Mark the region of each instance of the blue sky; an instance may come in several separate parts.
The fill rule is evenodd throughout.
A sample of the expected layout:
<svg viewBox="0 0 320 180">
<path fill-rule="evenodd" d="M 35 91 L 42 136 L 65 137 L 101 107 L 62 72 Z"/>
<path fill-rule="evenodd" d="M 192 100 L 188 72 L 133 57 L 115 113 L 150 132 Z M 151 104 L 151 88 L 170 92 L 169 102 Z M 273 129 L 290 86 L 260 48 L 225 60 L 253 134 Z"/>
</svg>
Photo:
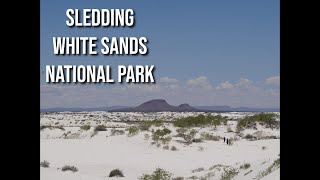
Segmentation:
<svg viewBox="0 0 320 180">
<path fill-rule="evenodd" d="M 126 0 L 110 1 L 98 0 L 88 1 L 84 0 L 70 1 L 55 0 L 57 1 L 41 0 L 41 20 L 40 24 L 41 32 L 40 38 L 41 48 L 41 107 L 97 107 L 111 105 L 136 105 L 150 98 L 165 98 L 173 104 L 177 104 L 186 102 L 192 105 L 222 105 L 260 107 L 279 107 L 279 87 L 280 61 L 279 57 L 280 49 L 279 37 L 280 31 L 279 23 L 280 17 L 279 0 L 207 1 L 171 1 L 167 0 L 157 1 L 132 1 Z M 56 65 L 58 64 L 68 64 L 111 65 L 115 70 L 117 65 L 142 64 L 156 66 L 155 76 L 158 81 L 152 88 L 149 95 L 144 92 L 140 92 L 136 89 L 146 89 L 144 85 L 139 85 L 133 90 L 126 85 L 63 85 L 49 85 L 44 82 L 45 77 L 43 73 L 45 65 Z M 52 40 L 53 36 L 95 36 L 99 38 L 104 37 L 122 36 L 147 37 L 149 41 L 148 47 L 149 51 L 148 56 L 137 56 L 133 57 L 121 56 L 57 56 L 53 54 Z M 90 8 L 106 9 L 119 8 L 131 8 L 135 10 L 136 23 L 134 28 L 68 28 L 65 23 L 66 19 L 65 12 L 69 8 L 77 9 Z M 102 100 L 100 102 L 84 98 L 75 100 L 74 96 L 83 96 L 69 89 L 88 89 L 84 92 Z M 120 102 L 116 94 L 112 94 L 113 89 L 129 89 L 118 96 L 129 96 Z M 191 84 L 198 87 L 205 84 L 212 89 L 203 87 L 204 92 L 191 92 Z M 247 81 L 252 87 L 246 90 L 238 85 Z M 236 92 L 230 94 L 223 87 Z M 198 93 L 209 97 L 205 98 L 198 97 Z M 176 89 L 167 89 L 167 87 L 176 87 Z M 170 93 L 177 93 L 171 96 Z M 99 90 L 100 94 L 95 90 Z"/>
</svg>

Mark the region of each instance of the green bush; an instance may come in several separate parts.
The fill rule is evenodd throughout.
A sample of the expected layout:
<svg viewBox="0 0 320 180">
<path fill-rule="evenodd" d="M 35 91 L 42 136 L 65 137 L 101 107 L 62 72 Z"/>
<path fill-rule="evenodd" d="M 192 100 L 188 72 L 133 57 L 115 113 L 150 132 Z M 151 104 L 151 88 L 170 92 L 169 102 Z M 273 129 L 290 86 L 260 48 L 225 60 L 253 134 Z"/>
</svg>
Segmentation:
<svg viewBox="0 0 320 180">
<path fill-rule="evenodd" d="M 139 132 L 139 128 L 134 126 L 130 127 L 126 130 L 128 130 L 128 136 L 131 137 L 137 135 Z"/>
<path fill-rule="evenodd" d="M 173 174 L 161 168 L 157 168 L 152 174 L 144 174 L 140 177 L 137 179 L 142 180 L 170 180 Z"/>
<path fill-rule="evenodd" d="M 170 143 L 172 139 L 172 137 L 168 136 L 170 137 L 165 137 L 161 139 L 162 144 L 165 145 Z"/>
<path fill-rule="evenodd" d="M 153 124 L 149 121 L 143 121 L 141 122 L 140 122 L 138 126 L 141 131 L 149 131 L 149 130 L 152 125 Z"/>
<path fill-rule="evenodd" d="M 192 129 L 188 131 L 183 135 L 183 137 L 186 142 L 186 144 L 190 144 L 194 141 L 195 137 L 198 132 L 197 130 L 193 129 Z"/>
<path fill-rule="evenodd" d="M 82 130 L 86 131 L 90 129 L 91 128 L 90 125 L 83 125 L 79 128 Z"/>
<path fill-rule="evenodd" d="M 111 128 L 111 134 L 109 135 L 113 136 L 118 135 L 122 135 L 126 132 L 123 130 L 118 130 L 113 128 L 112 130 Z"/>
<path fill-rule="evenodd" d="M 166 128 L 162 129 L 159 129 L 152 133 L 152 140 L 156 141 L 157 143 L 159 140 L 163 140 L 164 136 L 171 134 L 171 130 L 170 130 Z"/>
<path fill-rule="evenodd" d="M 94 130 L 95 131 L 107 131 L 106 128 L 106 126 L 104 125 L 97 125 Z"/>
<path fill-rule="evenodd" d="M 219 115 L 215 116 L 209 115 L 206 116 L 201 114 L 197 116 L 191 116 L 183 118 L 178 119 L 172 124 L 177 127 L 195 127 L 212 125 L 216 127 L 217 126 L 223 124 L 221 123 L 226 124 L 227 120 L 227 119 Z"/>
<path fill-rule="evenodd" d="M 256 126 L 256 123 L 264 124 L 269 128 L 274 128 L 278 126 L 278 124 L 276 120 L 277 116 L 276 114 L 272 113 L 261 113 L 251 116 L 247 116 L 242 119 L 238 121 L 237 128 L 238 130 L 242 130 L 246 128 L 251 128 Z"/>
<path fill-rule="evenodd" d="M 220 136 L 215 136 L 207 132 L 202 132 L 201 135 L 201 139 L 206 140 L 219 141 L 220 140 Z"/>
</svg>

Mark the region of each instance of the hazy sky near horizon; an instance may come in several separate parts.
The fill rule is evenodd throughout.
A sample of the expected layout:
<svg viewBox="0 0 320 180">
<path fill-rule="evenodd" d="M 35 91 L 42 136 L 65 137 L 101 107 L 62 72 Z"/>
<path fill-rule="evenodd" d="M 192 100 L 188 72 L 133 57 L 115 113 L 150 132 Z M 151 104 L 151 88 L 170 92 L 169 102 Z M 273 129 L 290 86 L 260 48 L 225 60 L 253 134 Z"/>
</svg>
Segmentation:
<svg viewBox="0 0 320 180">
<path fill-rule="evenodd" d="M 280 101 L 279 91 L 280 87 L 280 4 L 279 0 L 207 1 L 172 1 L 168 0 L 156 1 L 139 1 L 121 0 L 115 1 L 93 0 L 61 1 L 40 0 L 40 23 L 41 65 L 40 70 L 41 108 L 62 107 L 98 107 L 118 105 L 137 105 L 147 100 L 161 98 L 174 105 L 185 103 L 192 105 L 229 105 L 233 107 L 243 106 L 254 107 L 279 107 Z M 108 84 L 98 85 L 91 84 L 83 85 L 65 85 L 61 84 L 55 85 L 46 84 L 44 71 L 45 65 L 59 65 L 57 64 L 90 65 L 111 65 L 115 70 L 118 65 L 156 65 L 155 76 L 158 82 L 153 85 Z M 64 56 L 54 56 L 53 51 L 52 40 L 53 36 L 77 36 L 116 37 L 120 36 L 147 37 L 149 41 L 148 46 L 149 52 L 147 56 Z M 92 28 L 70 28 L 65 24 L 66 18 L 65 11 L 69 8 L 75 9 L 94 8 L 102 9 L 123 8 L 131 8 L 135 10 L 135 17 L 136 23 L 134 28 L 118 28 L 106 27 Z"/>
</svg>

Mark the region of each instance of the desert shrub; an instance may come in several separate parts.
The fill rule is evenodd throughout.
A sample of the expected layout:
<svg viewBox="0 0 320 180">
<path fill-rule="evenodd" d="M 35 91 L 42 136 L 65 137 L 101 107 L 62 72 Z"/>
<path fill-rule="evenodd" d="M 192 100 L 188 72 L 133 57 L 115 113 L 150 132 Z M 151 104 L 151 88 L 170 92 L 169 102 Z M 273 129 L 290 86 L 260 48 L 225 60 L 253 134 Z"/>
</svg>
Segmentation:
<svg viewBox="0 0 320 180">
<path fill-rule="evenodd" d="M 204 147 L 200 146 L 198 147 L 198 151 L 204 151 Z"/>
<path fill-rule="evenodd" d="M 54 129 L 59 129 L 64 131 L 65 130 L 62 125 L 58 126 L 45 125 L 41 125 L 40 127 L 40 131 L 41 131 L 47 128 L 51 130 Z"/>
<path fill-rule="evenodd" d="M 152 174 L 144 174 L 140 177 L 137 179 L 142 180 L 170 180 L 170 178 L 171 178 L 173 174 L 161 168 L 157 168 Z"/>
<path fill-rule="evenodd" d="M 122 171 L 118 169 L 116 169 L 112 170 L 109 174 L 109 177 L 124 177 L 123 172 Z"/>
<path fill-rule="evenodd" d="M 280 158 L 279 158 L 275 160 L 272 165 L 270 165 L 267 169 L 263 171 L 258 173 L 257 177 L 254 179 L 259 179 L 263 178 L 263 177 L 268 175 L 280 167 Z"/>
<path fill-rule="evenodd" d="M 109 135 L 113 136 L 118 135 L 122 135 L 126 132 L 123 130 L 118 130 L 114 128 L 112 129 L 111 130 L 111 134 Z"/>
<path fill-rule="evenodd" d="M 175 136 L 179 137 L 183 137 L 188 131 L 188 129 L 186 128 L 180 128 L 175 131 L 177 131 L 177 135 Z"/>
<path fill-rule="evenodd" d="M 174 146 L 172 146 L 171 149 L 171 151 L 177 151 L 178 149 Z"/>
<path fill-rule="evenodd" d="M 209 115 L 206 116 L 201 114 L 197 116 L 191 116 L 177 119 L 173 124 L 177 127 L 197 127 L 201 126 L 214 125 L 216 128 L 216 126 L 221 124 L 227 122 L 227 119 L 219 115 L 215 116 Z"/>
<path fill-rule="evenodd" d="M 169 137 L 165 137 L 161 139 L 162 144 L 165 144 L 163 145 L 168 144 L 171 142 L 172 138 L 171 136 L 167 136 Z"/>
<path fill-rule="evenodd" d="M 220 141 L 218 140 L 220 140 L 220 136 L 215 136 L 211 134 L 206 132 L 202 132 L 201 134 L 201 138 L 204 140 Z"/>
<path fill-rule="evenodd" d="M 191 180 L 195 180 L 199 179 L 197 176 L 193 175 L 193 176 L 186 178 Z"/>
<path fill-rule="evenodd" d="M 251 168 L 251 170 L 244 174 L 244 176 L 245 176 L 252 172 L 253 170 Z"/>
<path fill-rule="evenodd" d="M 166 137 L 166 138 L 163 136 L 169 135 L 171 132 L 172 131 L 166 128 L 163 129 L 159 129 L 152 133 L 152 140 L 159 144 L 159 141 L 162 141 L 163 145 L 164 144 L 171 141 L 171 137 Z"/>
<path fill-rule="evenodd" d="M 62 167 L 61 170 L 61 171 L 65 172 L 63 171 L 72 171 L 73 173 L 78 171 L 78 169 L 74 166 L 66 165 Z"/>
<path fill-rule="evenodd" d="M 241 164 L 240 169 L 246 169 L 250 168 L 251 165 L 248 163 L 246 163 L 242 165 Z"/>
<path fill-rule="evenodd" d="M 137 135 L 139 132 L 139 128 L 134 126 L 130 127 L 126 130 L 128 130 L 128 136 L 131 137 Z"/>
<path fill-rule="evenodd" d="M 144 134 L 144 139 L 147 140 L 150 138 L 149 134 Z"/>
<path fill-rule="evenodd" d="M 246 134 L 244 138 L 247 139 L 252 140 L 250 139 L 255 139 L 255 137 L 253 135 L 249 134 L 247 134 L 247 136 Z"/>
<path fill-rule="evenodd" d="M 43 162 L 40 162 L 40 167 L 47 168 L 49 168 L 50 163 L 48 161 L 44 160 Z"/>
<path fill-rule="evenodd" d="M 143 121 L 139 123 L 138 128 L 142 131 L 149 131 L 149 130 L 152 125 L 153 124 L 149 121 Z"/>
<path fill-rule="evenodd" d="M 204 168 L 202 167 L 200 168 L 199 168 L 192 170 L 192 173 L 204 171 Z"/>
<path fill-rule="evenodd" d="M 266 147 L 264 146 L 262 146 L 262 150 L 266 150 Z"/>
<path fill-rule="evenodd" d="M 86 131 L 90 129 L 91 128 L 90 125 L 83 125 L 79 128 L 82 130 Z"/>
<path fill-rule="evenodd" d="M 194 143 L 200 143 L 204 141 L 200 138 L 195 138 L 191 141 Z"/>
<path fill-rule="evenodd" d="M 159 127 L 163 125 L 164 125 L 164 121 L 163 120 L 159 120 L 155 119 L 156 120 L 151 121 L 151 124 L 157 127 Z"/>
<path fill-rule="evenodd" d="M 168 150 L 169 150 L 169 146 L 167 145 L 163 147 L 163 149 Z"/>
<path fill-rule="evenodd" d="M 107 131 L 106 126 L 104 125 L 97 125 L 94 130 L 95 131 Z"/>
<path fill-rule="evenodd" d="M 185 139 L 186 144 L 190 144 L 194 141 L 195 137 L 198 132 L 197 130 L 193 129 L 192 129 L 188 131 L 183 135 L 184 141 Z"/>
<path fill-rule="evenodd" d="M 224 174 L 223 172 L 220 178 L 220 180 L 230 180 L 234 178 L 239 172 L 237 169 L 230 167 L 232 168 L 224 168 Z"/>
<path fill-rule="evenodd" d="M 256 123 L 265 124 L 267 128 L 277 128 L 279 124 L 276 120 L 277 116 L 276 114 L 272 113 L 261 113 L 251 116 L 247 116 L 242 119 L 238 121 L 237 128 L 237 129 L 241 131 L 241 130 L 249 128 L 254 128 L 256 127 Z"/>
</svg>

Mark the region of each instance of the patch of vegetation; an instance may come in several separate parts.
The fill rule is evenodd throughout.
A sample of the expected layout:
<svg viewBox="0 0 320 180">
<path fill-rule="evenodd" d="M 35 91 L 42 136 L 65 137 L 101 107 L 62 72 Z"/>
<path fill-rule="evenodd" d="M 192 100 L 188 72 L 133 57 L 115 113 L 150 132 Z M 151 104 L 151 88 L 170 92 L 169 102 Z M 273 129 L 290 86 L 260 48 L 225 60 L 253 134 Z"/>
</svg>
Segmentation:
<svg viewBox="0 0 320 180">
<path fill-rule="evenodd" d="M 177 151 L 178 149 L 174 146 L 172 146 L 171 149 L 171 151 Z"/>
<path fill-rule="evenodd" d="M 194 174 L 193 176 L 186 178 L 192 180 L 200 179 L 196 176 Z"/>
<path fill-rule="evenodd" d="M 61 171 L 65 172 L 66 171 L 72 171 L 73 173 L 78 171 L 78 169 L 74 166 L 66 165 L 62 167 L 61 170 Z"/>
<path fill-rule="evenodd" d="M 168 144 L 171 140 L 172 138 L 169 136 L 168 136 L 167 135 L 171 134 L 171 130 L 170 130 L 166 128 L 162 129 L 159 129 L 152 133 L 152 140 L 154 141 L 158 144 L 161 144 L 159 143 L 161 140 L 162 144 Z M 168 137 L 164 137 L 166 136 L 167 136 Z"/>
<path fill-rule="evenodd" d="M 130 127 L 126 130 L 128 130 L 128 137 L 131 137 L 136 135 L 139 134 L 139 130 L 140 131 L 138 127 L 133 126 L 131 127 Z"/>
<path fill-rule="evenodd" d="M 262 150 L 266 150 L 266 146 L 262 146 Z"/>
<path fill-rule="evenodd" d="M 219 141 L 220 140 L 220 136 L 215 136 L 207 132 L 202 132 L 201 135 L 201 139 L 206 140 Z"/>
<path fill-rule="evenodd" d="M 189 130 L 188 130 L 183 134 L 181 134 L 181 137 L 186 141 L 184 142 L 188 145 L 195 141 L 195 137 L 198 132 L 197 130 L 193 129 Z"/>
<path fill-rule="evenodd" d="M 163 147 L 163 149 L 168 150 L 169 150 L 169 146 L 167 145 Z"/>
<path fill-rule="evenodd" d="M 258 123 L 266 125 L 267 128 L 277 128 L 279 124 L 276 120 L 276 119 L 278 116 L 276 114 L 272 113 L 261 113 L 251 116 L 247 116 L 242 119 L 238 121 L 237 128 L 238 131 L 240 131 L 244 129 L 250 128 L 254 128 L 256 127 L 256 123 Z"/>
<path fill-rule="evenodd" d="M 149 134 L 144 134 L 144 139 L 147 140 L 150 138 Z"/>
<path fill-rule="evenodd" d="M 107 131 L 106 126 L 104 125 L 97 125 L 94 130 L 95 131 Z"/>
<path fill-rule="evenodd" d="M 251 168 L 251 170 L 244 174 L 244 176 L 245 176 L 252 172 L 253 170 Z"/>
<path fill-rule="evenodd" d="M 220 180 L 230 180 L 234 178 L 239 172 L 237 169 L 230 167 L 232 168 L 224 168 L 224 174 L 223 172 L 220 178 Z"/>
<path fill-rule="evenodd" d="M 164 121 L 163 120 L 159 120 L 155 119 L 156 120 L 148 121 L 141 121 L 138 126 L 141 131 L 149 131 L 150 127 L 153 126 L 159 127 L 164 125 Z"/>
<path fill-rule="evenodd" d="M 161 168 L 157 168 L 152 174 L 144 174 L 140 177 L 137 179 L 142 180 L 170 180 L 170 178 L 171 178 L 173 174 Z"/>
<path fill-rule="evenodd" d="M 123 172 L 122 171 L 118 169 L 116 169 L 112 170 L 109 174 L 109 177 L 124 177 Z"/>
<path fill-rule="evenodd" d="M 89 125 L 82 125 L 80 128 L 82 130 L 87 131 L 92 127 Z"/>
<path fill-rule="evenodd" d="M 192 173 L 204 171 L 204 168 L 202 167 L 200 168 L 199 168 L 192 170 Z"/>
<path fill-rule="evenodd" d="M 44 160 L 43 162 L 40 162 L 40 167 L 47 168 L 49 168 L 50 163 L 48 161 Z"/>
<path fill-rule="evenodd" d="M 241 164 L 240 169 L 246 169 L 250 168 L 251 165 L 248 163 L 246 163 L 242 165 Z"/>
<path fill-rule="evenodd" d="M 248 139 L 251 140 L 256 138 L 253 136 L 254 135 L 248 134 L 243 137 L 246 139 Z"/>
<path fill-rule="evenodd" d="M 174 121 L 173 125 L 177 127 L 196 127 L 212 125 L 216 127 L 217 126 L 223 124 L 221 123 L 225 124 L 227 123 L 227 119 L 219 115 L 215 116 L 209 115 L 206 116 L 201 114 L 197 116 L 191 116 L 183 118 L 178 119 L 175 121 Z"/>
<path fill-rule="evenodd" d="M 65 130 L 62 125 L 58 126 L 46 125 L 41 125 L 40 127 L 40 131 L 41 131 L 47 128 L 51 130 L 54 129 L 59 129 L 64 131 Z"/>
<path fill-rule="evenodd" d="M 114 128 L 112 129 L 111 130 L 111 134 L 109 135 L 113 136 L 118 135 L 122 135 L 126 132 L 123 130 L 118 130 Z"/>
<path fill-rule="evenodd" d="M 265 170 L 259 173 L 255 179 L 259 180 L 260 179 L 268 175 L 280 167 L 280 158 L 279 158 L 275 160 L 272 165 L 271 165 Z"/>
<path fill-rule="evenodd" d="M 216 169 L 216 167 L 219 171 L 221 169 L 219 168 L 228 167 L 226 166 L 221 164 L 217 164 L 209 168 L 210 171 Z"/>
</svg>

